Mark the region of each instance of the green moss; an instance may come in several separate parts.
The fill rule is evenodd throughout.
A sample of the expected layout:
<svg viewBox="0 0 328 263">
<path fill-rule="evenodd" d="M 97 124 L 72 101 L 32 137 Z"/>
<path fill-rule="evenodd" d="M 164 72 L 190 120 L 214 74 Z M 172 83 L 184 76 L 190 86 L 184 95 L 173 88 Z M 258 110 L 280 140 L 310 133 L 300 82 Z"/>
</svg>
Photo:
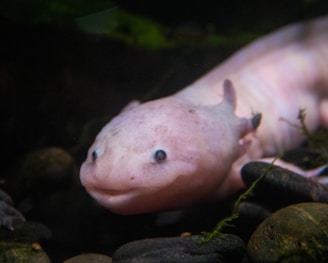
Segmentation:
<svg viewBox="0 0 328 263">
<path fill-rule="evenodd" d="M 313 150 L 314 151 L 319 153 L 319 157 L 318 158 L 313 160 L 313 164 L 314 166 L 318 166 L 322 164 L 326 164 L 328 161 L 328 149 L 327 145 L 328 139 L 328 133 L 326 130 L 322 130 L 322 129 L 314 133 L 311 133 L 308 129 L 305 123 L 306 113 L 305 109 L 300 109 L 298 118 L 300 121 L 301 125 L 301 129 L 303 133 L 306 137 L 309 148 Z"/>
<path fill-rule="evenodd" d="M 65 28 L 78 29 L 85 32 L 111 38 L 122 42 L 126 44 L 148 49 L 165 49 L 185 46 L 189 47 L 212 46 L 228 46 L 237 48 L 258 36 L 247 32 L 239 32 L 228 37 L 216 34 L 214 30 L 210 31 L 203 28 L 199 31 L 199 35 L 195 38 L 193 34 L 188 34 L 188 31 L 167 27 L 150 19 L 130 13 L 118 7 L 114 2 L 102 0 L 95 2 L 80 0 L 71 0 L 63 1 L 53 0 L 47 1 L 35 0 L 28 2 L 21 0 L 16 0 L 12 1 L 7 0 L 0 2 L 0 15 L 10 20 L 23 24 L 39 25 L 40 24 L 53 24 Z"/>
<path fill-rule="evenodd" d="M 250 194 L 253 190 L 259 181 L 268 174 L 268 173 L 273 167 L 275 161 L 281 157 L 281 155 L 277 155 L 268 167 L 261 175 L 261 176 L 257 178 L 245 192 L 241 194 L 235 202 L 233 207 L 231 216 L 230 216 L 219 221 L 215 228 L 211 232 L 207 233 L 203 233 L 203 237 L 200 241 L 199 243 L 205 243 L 223 235 L 225 234 L 222 232 L 223 228 L 228 227 L 226 226 L 231 226 L 230 222 L 238 218 L 239 216 L 238 212 L 238 208 L 242 200 L 246 199 Z"/>
<path fill-rule="evenodd" d="M 48 257 L 41 249 L 37 250 L 32 247 L 32 245 L 20 243 L 12 243 L 8 242 L 8 243 L 3 242 L 1 243 L 0 244 L 0 262 L 5 263 L 10 263 L 14 262 L 19 263 L 28 263 L 33 262 L 46 263 L 50 263 L 50 259 Z"/>
<path fill-rule="evenodd" d="M 151 49 L 158 48 L 165 48 L 172 47 L 173 43 L 169 41 L 166 37 L 166 28 L 148 19 L 128 13 L 118 9 L 117 14 L 117 25 L 107 34 L 111 37 L 122 41 L 126 43 L 131 44 L 142 47 Z"/>
<path fill-rule="evenodd" d="M 247 254 L 251 262 L 327 262 L 328 256 L 328 249 L 327 222 L 328 218 L 327 214 L 328 204 L 310 202 L 296 204 L 283 208 L 277 211 L 261 223 L 253 233 L 247 245 Z"/>
</svg>

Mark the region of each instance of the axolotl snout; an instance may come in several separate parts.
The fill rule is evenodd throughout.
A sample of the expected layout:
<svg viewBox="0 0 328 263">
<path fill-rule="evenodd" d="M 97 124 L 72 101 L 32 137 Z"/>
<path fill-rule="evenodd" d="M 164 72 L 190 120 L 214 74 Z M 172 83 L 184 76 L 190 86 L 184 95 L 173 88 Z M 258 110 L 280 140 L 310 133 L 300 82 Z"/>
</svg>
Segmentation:
<svg viewBox="0 0 328 263">
<path fill-rule="evenodd" d="M 280 151 L 289 149 L 298 145 L 305 139 L 300 130 L 289 123 L 297 119 L 299 108 L 304 108 L 307 114 L 306 125 L 312 132 L 321 125 L 328 127 L 328 16 L 307 23 L 292 25 L 257 41 L 244 49 L 197 81 L 174 95 L 140 104 L 136 103 L 130 104 L 101 130 L 89 150 L 87 158 L 81 167 L 80 176 L 82 184 L 93 198 L 105 207 L 114 212 L 124 214 L 133 214 L 180 208 L 203 201 L 223 198 L 244 187 L 239 172 L 242 165 L 249 161 L 271 156 Z"/>
</svg>

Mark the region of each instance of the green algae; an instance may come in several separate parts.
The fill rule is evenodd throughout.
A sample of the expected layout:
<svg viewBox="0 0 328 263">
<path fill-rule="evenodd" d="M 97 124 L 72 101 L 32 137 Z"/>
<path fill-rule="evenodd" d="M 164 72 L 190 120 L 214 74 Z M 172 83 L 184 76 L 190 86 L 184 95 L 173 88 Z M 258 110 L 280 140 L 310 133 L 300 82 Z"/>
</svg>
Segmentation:
<svg viewBox="0 0 328 263">
<path fill-rule="evenodd" d="M 210 232 L 205 232 L 204 231 L 202 239 L 198 242 L 201 243 L 205 243 L 224 235 L 223 230 L 225 227 L 234 226 L 230 224 L 231 222 L 239 217 L 238 208 L 241 202 L 242 201 L 246 199 L 252 192 L 253 190 L 256 186 L 259 181 L 267 175 L 270 170 L 274 167 L 274 162 L 281 157 L 282 154 L 278 154 L 274 159 L 267 168 L 261 175 L 261 176 L 257 178 L 245 192 L 240 195 L 234 203 L 231 215 L 228 217 L 224 218 L 218 222 L 214 229 Z"/>
</svg>

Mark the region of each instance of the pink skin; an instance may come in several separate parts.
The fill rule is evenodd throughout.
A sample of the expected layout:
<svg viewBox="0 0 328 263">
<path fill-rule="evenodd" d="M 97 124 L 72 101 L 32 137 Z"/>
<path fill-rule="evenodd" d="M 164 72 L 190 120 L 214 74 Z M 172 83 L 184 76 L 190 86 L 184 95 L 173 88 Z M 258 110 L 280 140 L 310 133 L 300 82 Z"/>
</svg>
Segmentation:
<svg viewBox="0 0 328 263">
<path fill-rule="evenodd" d="M 252 122 L 243 118 L 239 118 L 234 114 L 235 100 L 235 93 L 231 82 L 227 80 L 224 84 L 225 93 L 223 102 L 213 107 L 195 105 L 175 97 L 170 97 L 150 102 L 125 110 L 104 127 L 97 137 L 95 142 L 89 151 L 88 157 L 81 169 L 81 181 L 91 195 L 101 204 L 115 212 L 125 214 L 138 213 L 182 207 L 204 199 L 209 199 L 211 194 L 224 185 L 230 167 L 226 165 L 232 162 L 245 152 L 249 144 L 241 138 L 253 130 Z M 167 157 L 163 160 L 156 160 L 155 156 L 156 150 L 164 150 Z M 156 113 L 156 118 L 148 118 L 150 112 Z M 133 136 L 130 131 L 134 131 Z M 216 138 L 226 138 L 221 140 Z"/>
<path fill-rule="evenodd" d="M 261 39 L 247 47 L 194 83 L 172 96 L 142 104 L 132 103 L 102 129 L 88 153 L 88 157 L 81 167 L 80 178 L 84 187 L 99 203 L 114 212 L 124 214 L 133 214 L 180 208 L 207 200 L 223 198 L 235 192 L 243 187 L 239 172 L 242 165 L 249 161 L 263 158 L 294 147 L 303 142 L 304 138 L 299 130 L 288 122 L 296 123 L 300 107 L 306 109 L 306 125 L 312 132 L 321 125 L 328 127 L 328 16 L 308 23 L 293 25 Z M 253 112 L 262 114 L 261 124 L 256 130 L 252 122 Z M 298 169 L 289 165 L 290 169 Z"/>
</svg>

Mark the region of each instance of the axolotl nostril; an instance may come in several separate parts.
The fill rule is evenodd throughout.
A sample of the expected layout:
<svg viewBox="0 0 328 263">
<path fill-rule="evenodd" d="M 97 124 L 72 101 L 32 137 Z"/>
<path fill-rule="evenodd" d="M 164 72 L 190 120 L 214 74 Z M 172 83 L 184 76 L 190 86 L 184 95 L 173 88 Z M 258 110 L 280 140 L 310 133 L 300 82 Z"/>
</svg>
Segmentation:
<svg viewBox="0 0 328 263">
<path fill-rule="evenodd" d="M 251 44 L 186 88 L 171 96 L 140 104 L 135 102 L 129 105 L 100 131 L 89 150 L 87 159 L 81 167 L 80 176 L 82 184 L 93 198 L 105 207 L 114 212 L 124 214 L 133 214 L 180 208 L 207 200 L 224 198 L 241 189 L 243 185 L 240 175 L 240 169 L 246 162 L 272 156 L 281 151 L 290 149 L 299 145 L 305 139 L 299 129 L 289 123 L 296 119 L 301 108 L 306 110 L 306 124 L 309 130 L 313 131 L 321 125 L 328 128 L 328 17 L 323 17 L 318 19 L 288 26 Z"/>
</svg>

